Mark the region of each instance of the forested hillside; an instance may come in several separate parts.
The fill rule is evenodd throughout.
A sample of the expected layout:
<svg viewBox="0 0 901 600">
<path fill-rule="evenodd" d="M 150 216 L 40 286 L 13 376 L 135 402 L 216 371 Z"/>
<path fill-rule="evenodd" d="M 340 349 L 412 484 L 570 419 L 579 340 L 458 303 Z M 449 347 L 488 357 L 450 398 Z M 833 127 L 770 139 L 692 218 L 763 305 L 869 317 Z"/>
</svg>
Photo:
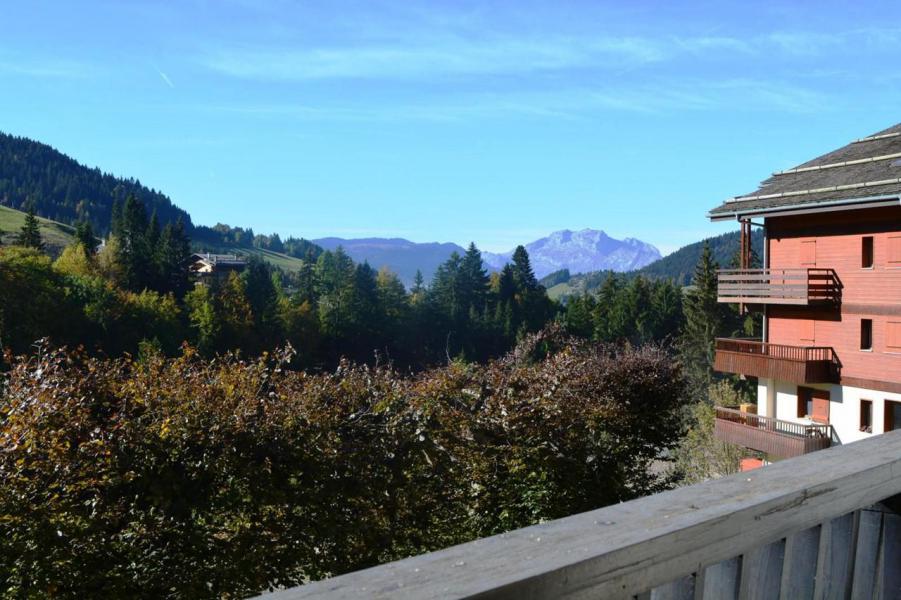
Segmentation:
<svg viewBox="0 0 901 600">
<path fill-rule="evenodd" d="M 31 206 L 39 216 L 70 225 L 87 220 L 96 232 L 103 234 L 110 230 L 113 203 L 118 201 L 121 205 L 130 194 L 145 206 L 149 213 L 156 212 L 160 224 L 183 220 L 187 231 L 191 231 L 191 221 L 188 213 L 174 205 L 168 197 L 157 191 L 143 186 L 139 180 L 121 178 L 83 165 L 48 145 L 22 137 L 0 133 L 0 204 L 24 211 Z"/>
<path fill-rule="evenodd" d="M 714 261 L 722 267 L 726 269 L 737 255 L 740 243 L 738 230 L 707 239 L 683 247 L 669 255 L 658 260 L 637 271 L 639 273 L 652 278 L 664 278 L 671 279 L 680 284 L 685 285 L 689 284 L 694 270 L 701 256 L 705 242 L 708 244 Z M 762 256 L 762 247 L 763 237 L 761 229 L 754 229 L 752 235 L 752 245 L 758 256 Z"/>
</svg>

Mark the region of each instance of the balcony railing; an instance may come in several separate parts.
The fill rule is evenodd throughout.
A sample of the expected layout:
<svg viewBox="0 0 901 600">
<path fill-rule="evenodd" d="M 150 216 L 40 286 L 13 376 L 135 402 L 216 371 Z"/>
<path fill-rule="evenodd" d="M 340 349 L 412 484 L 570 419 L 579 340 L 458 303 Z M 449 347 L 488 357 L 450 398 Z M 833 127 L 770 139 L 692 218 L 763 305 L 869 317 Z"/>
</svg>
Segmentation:
<svg viewBox="0 0 901 600">
<path fill-rule="evenodd" d="M 760 341 L 722 338 L 716 340 L 715 351 L 714 370 L 757 377 L 776 379 L 801 384 L 838 382 L 839 364 L 832 347 L 799 346 L 765 343 Z"/>
<path fill-rule="evenodd" d="M 830 447 L 833 436 L 832 425 L 814 424 L 810 425 L 785 421 L 770 417 L 761 416 L 723 407 L 715 407 L 715 436 L 720 440 L 762 452 L 777 458 L 791 458 Z"/>
<path fill-rule="evenodd" d="M 798 269 L 727 269 L 718 271 L 718 302 L 754 304 L 778 304 L 803 305 L 839 302 L 841 297 L 841 285 L 833 269 L 800 268 Z"/>
<path fill-rule="evenodd" d="M 646 598 L 708 599 L 763 598 L 898 598 L 901 587 L 901 516 L 896 512 L 897 494 L 901 493 L 901 430 L 785 461 L 757 470 L 654 495 L 487 538 L 265 596 L 266 600 L 437 598 L 529 599 Z"/>
</svg>

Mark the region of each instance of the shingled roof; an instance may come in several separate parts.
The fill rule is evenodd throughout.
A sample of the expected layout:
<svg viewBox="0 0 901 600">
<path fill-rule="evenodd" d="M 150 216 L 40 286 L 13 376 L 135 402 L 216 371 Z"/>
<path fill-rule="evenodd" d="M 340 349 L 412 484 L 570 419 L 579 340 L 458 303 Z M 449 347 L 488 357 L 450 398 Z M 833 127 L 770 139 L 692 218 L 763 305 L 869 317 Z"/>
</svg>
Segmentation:
<svg viewBox="0 0 901 600">
<path fill-rule="evenodd" d="M 874 134 L 854 141 L 843 147 L 788 170 L 775 173 L 761 184 L 757 191 L 730 199 L 707 215 L 715 220 L 782 213 L 793 210 L 822 210 L 848 204 L 898 204 L 901 193 L 901 123 Z"/>
</svg>

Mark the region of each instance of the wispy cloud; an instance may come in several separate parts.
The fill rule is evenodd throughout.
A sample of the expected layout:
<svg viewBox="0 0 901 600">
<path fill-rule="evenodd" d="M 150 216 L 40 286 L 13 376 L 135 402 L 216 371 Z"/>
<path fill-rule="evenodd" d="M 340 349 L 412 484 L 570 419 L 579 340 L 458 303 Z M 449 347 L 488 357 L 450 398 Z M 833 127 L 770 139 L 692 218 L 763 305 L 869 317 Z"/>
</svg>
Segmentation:
<svg viewBox="0 0 901 600">
<path fill-rule="evenodd" d="M 17 56 L 0 56 L 0 73 L 36 78 L 55 79 L 83 79 L 98 74 L 98 68 L 94 65 L 83 62 L 63 59 L 41 59 L 25 58 Z"/>
<path fill-rule="evenodd" d="M 296 103 L 203 105 L 198 110 L 231 113 L 260 118 L 294 119 L 309 121 L 380 122 L 398 122 L 421 121 L 455 123 L 479 118 L 554 119 L 580 120 L 596 118 L 599 113 L 622 112 L 652 114 L 723 110 L 770 111 L 798 114 L 818 112 L 837 108 L 837 100 L 813 89 L 772 81 L 735 78 L 711 81 L 689 79 L 677 80 L 666 79 L 639 83 L 591 87 L 572 87 L 547 91 L 512 91 L 504 93 L 473 93 L 459 94 L 452 100 L 383 104 L 342 105 L 330 104 L 317 105 Z"/>
<path fill-rule="evenodd" d="M 334 79 L 412 79 L 448 76 L 470 76 L 561 71 L 575 69 L 608 69 L 612 72 L 686 58 L 715 60 L 738 58 L 754 60 L 775 56 L 803 60 L 846 49 L 850 51 L 901 49 L 901 29 L 887 28 L 851 30 L 835 33 L 804 31 L 778 31 L 746 37 L 734 35 L 642 36 L 616 36 L 600 34 L 595 36 L 502 36 L 481 31 L 455 37 L 442 31 L 374 43 L 352 42 L 341 45 L 302 47 L 285 41 L 240 45 L 223 44 L 209 48 L 196 59 L 201 65 L 222 74 L 240 78 L 276 81 L 304 81 Z"/>
<path fill-rule="evenodd" d="M 173 89 L 176 88 L 174 84 L 165 72 L 156 67 L 153 67 L 167 86 Z"/>
<path fill-rule="evenodd" d="M 548 39 L 522 39 L 500 38 L 476 41 L 447 38 L 430 44 L 405 44 L 307 49 L 279 48 L 254 48 L 224 49 L 208 53 L 200 60 L 204 65 L 218 72 L 237 77 L 276 80 L 303 80 L 361 78 L 399 79 L 441 75 L 476 75 L 548 71 L 601 65 L 616 67 L 655 62 L 664 59 L 657 44 L 645 39 L 628 37 L 602 38 L 584 38 L 563 37 Z"/>
</svg>

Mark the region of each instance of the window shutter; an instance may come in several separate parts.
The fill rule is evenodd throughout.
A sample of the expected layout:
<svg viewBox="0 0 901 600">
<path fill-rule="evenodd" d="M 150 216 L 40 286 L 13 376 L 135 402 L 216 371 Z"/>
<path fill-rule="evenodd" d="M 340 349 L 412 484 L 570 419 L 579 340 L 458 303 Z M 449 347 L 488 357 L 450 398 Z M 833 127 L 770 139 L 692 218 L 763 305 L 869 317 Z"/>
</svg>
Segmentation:
<svg viewBox="0 0 901 600">
<path fill-rule="evenodd" d="M 901 265 L 901 235 L 893 235 L 888 237 L 887 250 L 888 257 L 887 260 L 889 264 L 896 266 Z"/>
<path fill-rule="evenodd" d="M 822 423 L 829 423 L 830 403 L 830 399 L 829 392 L 820 390 L 812 390 L 812 413 L 811 418 L 815 421 Z"/>
<path fill-rule="evenodd" d="M 893 322 L 891 321 L 886 323 L 886 347 L 891 351 L 901 351 L 901 321 L 897 321 Z"/>
<path fill-rule="evenodd" d="M 812 266 L 816 265 L 816 240 L 811 240 L 809 241 L 802 241 L 801 246 L 800 259 L 801 265 Z"/>
<path fill-rule="evenodd" d="M 815 321 L 811 319 L 806 319 L 798 321 L 799 329 L 799 337 L 800 341 L 813 345 L 815 340 Z"/>
</svg>

